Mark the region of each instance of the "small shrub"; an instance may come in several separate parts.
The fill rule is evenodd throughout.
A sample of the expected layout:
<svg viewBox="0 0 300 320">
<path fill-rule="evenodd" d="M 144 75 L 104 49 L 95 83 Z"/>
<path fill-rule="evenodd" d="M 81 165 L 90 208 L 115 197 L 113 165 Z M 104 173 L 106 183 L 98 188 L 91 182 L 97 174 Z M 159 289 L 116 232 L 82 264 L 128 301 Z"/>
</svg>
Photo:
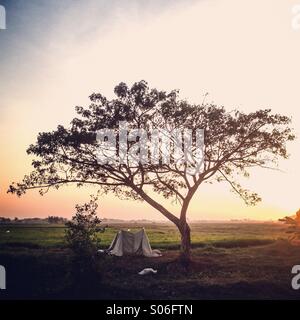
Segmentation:
<svg viewBox="0 0 300 320">
<path fill-rule="evenodd" d="M 90 287 L 96 283 L 95 279 L 100 279 L 99 264 L 97 261 L 96 256 L 100 241 L 97 236 L 98 232 L 103 232 L 105 229 L 100 227 L 101 220 L 97 216 L 97 211 L 98 205 L 97 203 L 98 197 L 94 196 L 91 196 L 91 200 L 87 203 L 83 205 L 76 205 L 77 212 L 72 218 L 72 220 L 66 223 L 66 234 L 65 236 L 68 247 L 74 252 L 71 261 L 71 267 L 70 274 L 72 281 L 76 283 L 83 290 L 83 286 Z"/>
<path fill-rule="evenodd" d="M 94 196 L 91 196 L 91 200 L 87 203 L 83 205 L 76 205 L 77 212 L 72 218 L 72 220 L 66 223 L 66 241 L 68 246 L 76 255 L 85 256 L 94 256 L 99 246 L 100 241 L 97 236 L 98 233 L 104 231 L 104 229 L 99 227 L 101 220 L 97 216 L 97 210 L 98 206 L 97 202 L 98 198 Z"/>
</svg>

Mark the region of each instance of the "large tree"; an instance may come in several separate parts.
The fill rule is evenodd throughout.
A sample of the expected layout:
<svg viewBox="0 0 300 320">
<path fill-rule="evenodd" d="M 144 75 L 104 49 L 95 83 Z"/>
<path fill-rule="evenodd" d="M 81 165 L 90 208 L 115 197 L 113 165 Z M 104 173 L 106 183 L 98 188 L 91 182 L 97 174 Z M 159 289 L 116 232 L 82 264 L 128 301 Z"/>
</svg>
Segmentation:
<svg viewBox="0 0 300 320">
<path fill-rule="evenodd" d="M 110 100 L 97 93 L 90 95 L 91 104 L 87 108 L 75 107 L 78 115 L 71 123 L 69 127 L 59 126 L 55 131 L 38 134 L 37 143 L 29 147 L 28 154 L 36 156 L 32 163 L 34 170 L 19 183 L 13 183 L 7 191 L 20 196 L 30 189 L 39 189 L 42 195 L 50 189 L 73 183 L 79 186 L 90 184 L 96 185 L 105 193 L 112 192 L 117 196 L 123 198 L 139 199 L 145 201 L 176 225 L 181 235 L 181 245 L 182 257 L 188 259 L 190 255 L 190 228 L 187 222 L 187 215 L 190 202 L 201 184 L 214 181 L 227 183 L 247 204 L 252 205 L 261 200 L 258 195 L 242 188 L 236 180 L 238 173 L 248 177 L 251 167 L 268 168 L 277 164 L 279 158 L 287 158 L 286 142 L 295 138 L 289 126 L 290 122 L 288 117 L 271 113 L 271 110 L 259 110 L 248 114 L 238 111 L 227 112 L 223 107 L 204 102 L 200 105 L 192 104 L 180 99 L 177 90 L 167 92 L 149 88 L 145 81 L 141 81 L 129 87 L 123 82 L 115 87 L 115 99 Z M 126 121 L 132 127 L 148 129 L 153 128 L 163 128 L 170 131 L 188 129 L 194 131 L 200 128 L 204 130 L 205 143 L 204 152 L 204 164 L 201 171 L 197 171 L 193 174 L 187 172 L 187 165 L 180 165 L 175 161 L 169 163 L 141 164 L 111 162 L 103 163 L 98 161 L 99 148 L 102 146 L 96 138 L 96 131 L 107 128 L 118 130 L 120 121 Z M 162 197 L 178 202 L 181 211 L 177 214 L 167 209 Z M 136 142 L 132 141 L 128 148 L 137 143 L 137 138 Z"/>
</svg>

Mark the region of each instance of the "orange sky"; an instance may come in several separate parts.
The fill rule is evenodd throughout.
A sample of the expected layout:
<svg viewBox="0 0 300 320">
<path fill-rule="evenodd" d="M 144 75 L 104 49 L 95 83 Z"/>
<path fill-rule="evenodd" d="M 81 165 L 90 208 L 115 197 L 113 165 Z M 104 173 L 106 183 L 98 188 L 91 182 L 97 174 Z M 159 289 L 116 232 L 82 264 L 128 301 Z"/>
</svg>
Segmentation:
<svg viewBox="0 0 300 320">
<path fill-rule="evenodd" d="M 26 153 L 27 146 L 34 141 L 38 132 L 52 130 L 59 124 L 68 124 L 74 115 L 74 105 L 87 105 L 89 95 L 93 92 L 101 92 L 111 98 L 114 85 L 122 81 L 131 84 L 144 78 L 152 86 L 167 90 L 177 88 L 181 89 L 181 96 L 193 102 L 201 102 L 205 93 L 209 93 L 208 99 L 224 106 L 229 110 L 236 108 L 247 112 L 270 107 L 273 111 L 292 116 L 296 135 L 300 130 L 299 85 L 300 63 L 300 32 L 291 29 L 291 10 L 296 1 L 280 0 L 178 0 L 163 5 L 163 1 L 157 1 L 156 5 L 138 5 L 137 1 L 117 3 L 113 2 L 104 9 L 100 8 L 99 1 L 88 0 L 55 10 L 53 6 L 47 12 L 55 11 L 47 25 L 39 17 L 41 12 L 48 8 L 24 8 L 26 20 L 21 12 L 14 13 L 18 23 L 9 25 L 7 30 L 0 30 L 0 108 L 1 112 L 0 125 L 0 216 L 20 217 L 58 215 L 70 217 L 76 203 L 87 201 L 92 189 L 65 188 L 40 197 L 37 192 L 31 192 L 20 199 L 5 193 L 10 182 L 20 180 L 24 174 L 29 172 L 31 160 Z M 190 209 L 190 219 L 276 219 L 287 214 L 292 214 L 300 207 L 298 194 L 300 150 L 298 138 L 289 148 L 292 158 L 279 164 L 282 172 L 254 170 L 251 178 L 243 184 L 259 193 L 264 201 L 256 207 L 246 207 L 240 199 L 230 191 L 227 185 L 206 186 L 197 193 Z M 162 219 L 161 215 L 146 204 L 119 200 L 111 195 L 100 200 L 100 216 L 127 219 Z M 176 206 L 168 205 L 171 210 L 176 211 Z"/>
</svg>

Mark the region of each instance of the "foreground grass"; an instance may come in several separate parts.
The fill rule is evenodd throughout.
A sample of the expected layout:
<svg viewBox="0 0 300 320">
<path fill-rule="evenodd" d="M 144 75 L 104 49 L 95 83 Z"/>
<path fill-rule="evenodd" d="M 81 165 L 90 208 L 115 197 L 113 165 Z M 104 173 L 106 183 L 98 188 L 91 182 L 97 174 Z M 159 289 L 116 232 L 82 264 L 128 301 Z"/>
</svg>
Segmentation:
<svg viewBox="0 0 300 320">
<path fill-rule="evenodd" d="M 151 224 L 146 227 L 152 246 L 163 250 L 163 256 L 159 258 L 131 257 L 116 257 L 99 254 L 97 258 L 97 273 L 84 273 L 80 280 L 79 271 L 72 261 L 72 254 L 64 245 L 64 228 L 55 226 L 39 226 L 19 227 L 5 226 L 0 229 L 0 264 L 5 265 L 7 272 L 7 288 L 4 298 L 46 299 L 50 298 L 65 299 L 73 298 L 90 299 L 255 299 L 300 299 L 300 292 L 291 289 L 291 269 L 293 265 L 300 264 L 300 248 L 291 245 L 284 239 L 286 228 L 279 224 L 196 224 L 192 226 L 193 242 L 192 264 L 185 273 L 177 263 L 179 238 L 177 231 L 172 226 Z M 105 233 L 100 235 L 103 247 L 107 247 L 119 228 L 135 230 L 141 227 L 135 224 L 111 226 Z M 139 276 L 138 272 L 147 266 L 158 270 L 157 275 Z"/>
<path fill-rule="evenodd" d="M 192 265 L 184 273 L 176 260 L 179 254 L 178 250 L 166 250 L 161 258 L 130 257 L 117 257 L 102 255 L 97 256 L 98 273 L 92 275 L 88 273 L 84 274 L 84 279 L 80 282 L 79 271 L 72 267 L 71 253 L 66 249 L 59 248 L 43 249 L 24 249 L 18 248 L 13 251 L 3 250 L 0 255 L 1 264 L 5 265 L 7 269 L 7 289 L 3 298 L 32 299 L 47 299 L 51 298 L 60 299 L 300 299 L 300 292 L 291 289 L 291 270 L 292 266 L 299 263 L 300 256 L 299 248 L 291 246 L 287 241 L 280 240 L 268 245 L 239 248 L 217 248 L 213 246 L 193 249 Z M 145 276 L 138 275 L 139 271 L 148 266 L 158 270 L 158 274 Z"/>
</svg>

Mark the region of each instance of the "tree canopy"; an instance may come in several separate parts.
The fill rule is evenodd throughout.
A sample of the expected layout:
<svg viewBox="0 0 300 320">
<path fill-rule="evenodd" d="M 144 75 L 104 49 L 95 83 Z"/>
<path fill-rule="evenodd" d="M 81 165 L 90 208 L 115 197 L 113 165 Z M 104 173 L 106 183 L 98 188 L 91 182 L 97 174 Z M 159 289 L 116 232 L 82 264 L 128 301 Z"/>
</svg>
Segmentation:
<svg viewBox="0 0 300 320">
<path fill-rule="evenodd" d="M 114 88 L 115 98 L 110 100 L 99 93 L 93 93 L 90 97 L 91 104 L 87 108 L 76 106 L 78 116 L 72 120 L 70 126 L 66 127 L 59 125 L 56 131 L 40 133 L 35 144 L 31 145 L 27 152 L 37 158 L 32 163 L 34 170 L 19 183 L 13 183 L 7 191 L 20 196 L 30 189 L 39 189 L 42 195 L 52 188 L 56 188 L 71 183 L 81 186 L 87 184 L 97 185 L 103 193 L 113 192 L 117 197 L 144 200 L 177 225 L 181 232 L 187 228 L 186 216 L 189 203 L 199 186 L 206 182 L 226 182 L 248 204 L 252 205 L 261 200 L 258 195 L 243 188 L 236 180 L 236 173 L 247 177 L 252 167 L 268 168 L 277 164 L 279 158 L 288 158 L 287 143 L 295 138 L 289 125 L 291 121 L 286 115 L 272 114 L 271 109 L 259 110 L 255 112 L 245 113 L 237 110 L 229 112 L 223 107 L 212 103 L 192 104 L 185 100 L 180 99 L 178 89 L 168 92 L 150 88 L 145 81 L 140 81 L 130 87 L 122 82 Z M 132 128 L 178 130 L 188 129 L 194 131 L 200 128 L 204 130 L 204 162 L 202 170 L 192 175 L 187 173 L 187 165 L 178 166 L 176 162 L 143 165 L 139 163 L 135 165 L 127 163 L 98 163 L 97 156 L 100 146 L 97 140 L 97 131 L 108 128 L 118 130 L 120 121 L 126 121 Z M 164 197 L 178 202 L 181 207 L 180 217 L 175 215 L 153 197 L 156 192 Z M 129 148 L 138 143 L 138 139 L 130 142 Z"/>
</svg>

